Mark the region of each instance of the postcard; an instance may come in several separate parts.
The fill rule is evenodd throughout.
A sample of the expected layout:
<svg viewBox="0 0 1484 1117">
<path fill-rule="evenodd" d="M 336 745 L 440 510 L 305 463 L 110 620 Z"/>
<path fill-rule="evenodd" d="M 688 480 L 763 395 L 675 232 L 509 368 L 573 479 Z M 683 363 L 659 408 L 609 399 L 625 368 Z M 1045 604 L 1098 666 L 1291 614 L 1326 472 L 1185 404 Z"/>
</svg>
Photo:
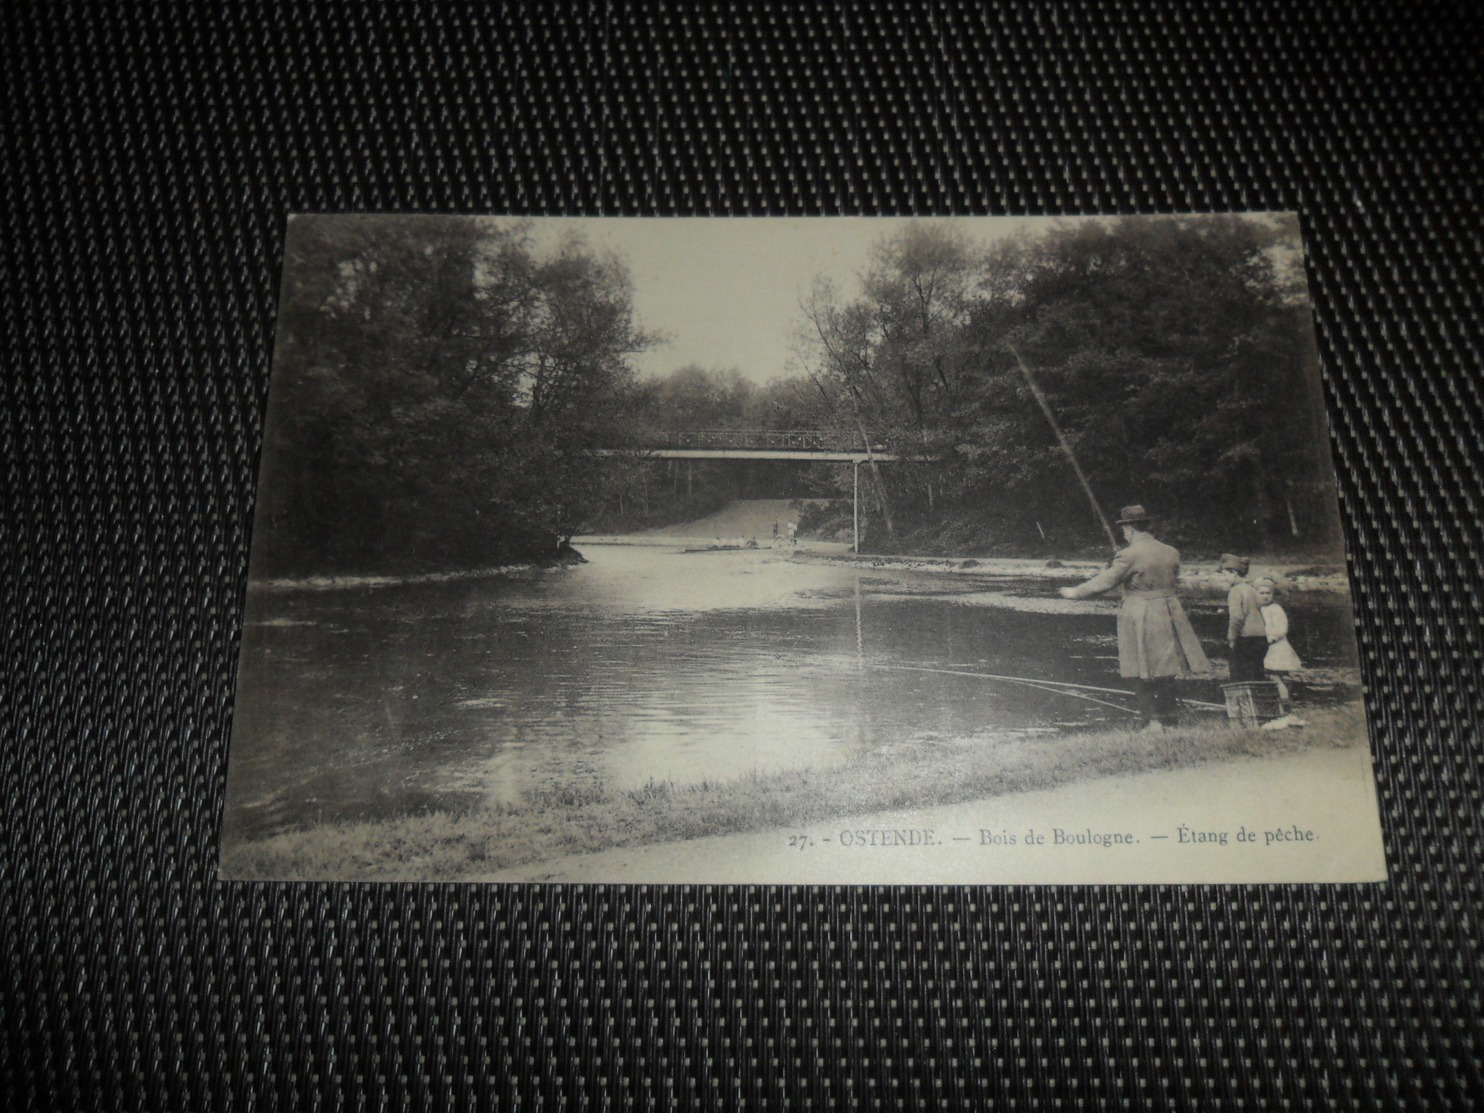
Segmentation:
<svg viewBox="0 0 1484 1117">
<path fill-rule="evenodd" d="M 1115 218 L 547 218 L 310 214 L 290 218 L 256 504 L 227 781 L 220 874 L 231 880 L 892 884 L 1364 882 L 1386 879 L 1349 585 L 1298 220 L 1279 213 Z"/>
</svg>

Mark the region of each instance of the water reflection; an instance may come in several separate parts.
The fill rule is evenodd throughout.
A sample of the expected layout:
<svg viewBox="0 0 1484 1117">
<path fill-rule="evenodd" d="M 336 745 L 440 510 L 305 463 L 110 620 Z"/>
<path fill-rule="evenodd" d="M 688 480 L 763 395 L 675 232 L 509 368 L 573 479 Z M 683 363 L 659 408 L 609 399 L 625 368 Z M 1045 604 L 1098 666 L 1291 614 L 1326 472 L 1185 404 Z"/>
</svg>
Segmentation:
<svg viewBox="0 0 1484 1117">
<path fill-rule="evenodd" d="M 876 669 L 876 664 L 939 667 L 1116 686 L 1112 604 L 1049 602 L 1051 587 L 1002 579 L 861 573 L 851 568 L 789 562 L 769 551 L 681 554 L 656 547 L 591 546 L 585 567 L 510 577 L 322 592 L 252 593 L 249 602 L 229 777 L 228 827 L 244 838 L 317 820 L 372 817 L 514 799 L 536 789 L 578 785 L 639 786 L 651 780 L 725 780 L 748 772 L 843 763 L 925 732 L 960 734 L 997 726 L 1038 726 L 1097 721 L 1123 715 L 1072 696 L 966 677 Z M 1296 603 L 1289 612 L 1317 660 L 1320 631 L 1343 659 L 1349 624 L 1342 610 L 1306 610 Z M 1193 603 L 1189 612 L 1209 647 L 1219 648 L 1225 631 L 1222 609 Z"/>
</svg>

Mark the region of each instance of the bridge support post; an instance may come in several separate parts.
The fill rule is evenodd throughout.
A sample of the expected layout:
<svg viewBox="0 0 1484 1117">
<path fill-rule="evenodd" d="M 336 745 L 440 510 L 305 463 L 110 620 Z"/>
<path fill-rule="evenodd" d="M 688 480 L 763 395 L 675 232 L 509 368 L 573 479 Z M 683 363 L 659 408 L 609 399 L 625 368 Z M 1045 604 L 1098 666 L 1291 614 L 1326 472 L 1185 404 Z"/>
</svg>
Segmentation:
<svg viewBox="0 0 1484 1117">
<path fill-rule="evenodd" d="M 853 553 L 859 554 L 860 532 L 859 505 L 859 476 L 860 462 L 856 460 L 853 464 L 853 489 L 852 493 L 853 505 Z"/>
</svg>

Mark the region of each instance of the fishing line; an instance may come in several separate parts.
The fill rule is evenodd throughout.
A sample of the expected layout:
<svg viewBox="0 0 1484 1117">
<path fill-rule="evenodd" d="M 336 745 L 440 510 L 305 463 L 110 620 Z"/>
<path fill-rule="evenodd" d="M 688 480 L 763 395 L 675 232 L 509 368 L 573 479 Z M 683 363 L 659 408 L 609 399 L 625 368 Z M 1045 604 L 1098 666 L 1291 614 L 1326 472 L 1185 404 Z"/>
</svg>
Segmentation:
<svg viewBox="0 0 1484 1117">
<path fill-rule="evenodd" d="M 1054 680 L 1045 680 L 1022 677 L 1005 676 L 980 672 L 972 672 L 953 669 L 918 667 L 888 664 L 876 664 L 875 666 L 886 669 L 948 674 L 1030 684 L 1051 685 L 1082 690 L 1089 690 L 1126 696 L 1133 696 L 1134 692 L 1118 689 Z"/>
<path fill-rule="evenodd" d="M 1072 698 L 1105 706 L 1127 713 L 1137 715 L 1138 711 L 1109 701 L 1063 689 L 1062 685 L 1026 679 L 947 670 L 907 667 L 895 665 L 874 664 L 870 666 L 880 669 L 920 671 L 1015 682 L 1025 686 Z M 1109 688 L 1086 688 L 1106 691 Z M 1112 693 L 1126 693 L 1118 691 L 1108 691 Z"/>
<path fill-rule="evenodd" d="M 879 669 L 933 673 L 1011 682 L 1047 689 L 1057 687 L 1075 690 L 1086 690 L 1132 697 L 1134 693 L 1126 690 L 1051 680 L 1043 680 L 966 671 L 887 664 L 872 664 Z M 1225 711 L 1224 705 L 1182 698 L 1182 702 L 1194 707 Z"/>
<path fill-rule="evenodd" d="M 1022 685 L 1056 694 L 1061 696 L 1097 704 L 1131 714 L 1138 715 L 1138 711 L 1129 708 L 1106 700 L 1042 684 L 1023 682 Z"/>
</svg>

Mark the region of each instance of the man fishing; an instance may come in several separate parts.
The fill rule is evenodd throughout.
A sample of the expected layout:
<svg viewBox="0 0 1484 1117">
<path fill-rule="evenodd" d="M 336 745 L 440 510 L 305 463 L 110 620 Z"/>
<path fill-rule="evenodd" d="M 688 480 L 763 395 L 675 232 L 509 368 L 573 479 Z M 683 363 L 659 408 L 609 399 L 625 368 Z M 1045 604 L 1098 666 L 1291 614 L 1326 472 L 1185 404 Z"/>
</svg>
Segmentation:
<svg viewBox="0 0 1484 1117">
<path fill-rule="evenodd" d="M 1133 680 L 1141 720 L 1146 727 L 1157 721 L 1166 728 L 1178 723 L 1178 705 L 1174 684 L 1175 677 L 1207 670 L 1209 664 L 1176 593 L 1180 558 L 1179 551 L 1151 535 L 1152 518 L 1140 504 L 1123 507 L 1118 521 L 1127 545 L 1117 552 L 1108 568 L 1079 586 L 1062 588 L 1058 591 L 1063 598 L 1080 599 L 1120 588 L 1123 595 L 1117 625 L 1121 677 Z"/>
</svg>

